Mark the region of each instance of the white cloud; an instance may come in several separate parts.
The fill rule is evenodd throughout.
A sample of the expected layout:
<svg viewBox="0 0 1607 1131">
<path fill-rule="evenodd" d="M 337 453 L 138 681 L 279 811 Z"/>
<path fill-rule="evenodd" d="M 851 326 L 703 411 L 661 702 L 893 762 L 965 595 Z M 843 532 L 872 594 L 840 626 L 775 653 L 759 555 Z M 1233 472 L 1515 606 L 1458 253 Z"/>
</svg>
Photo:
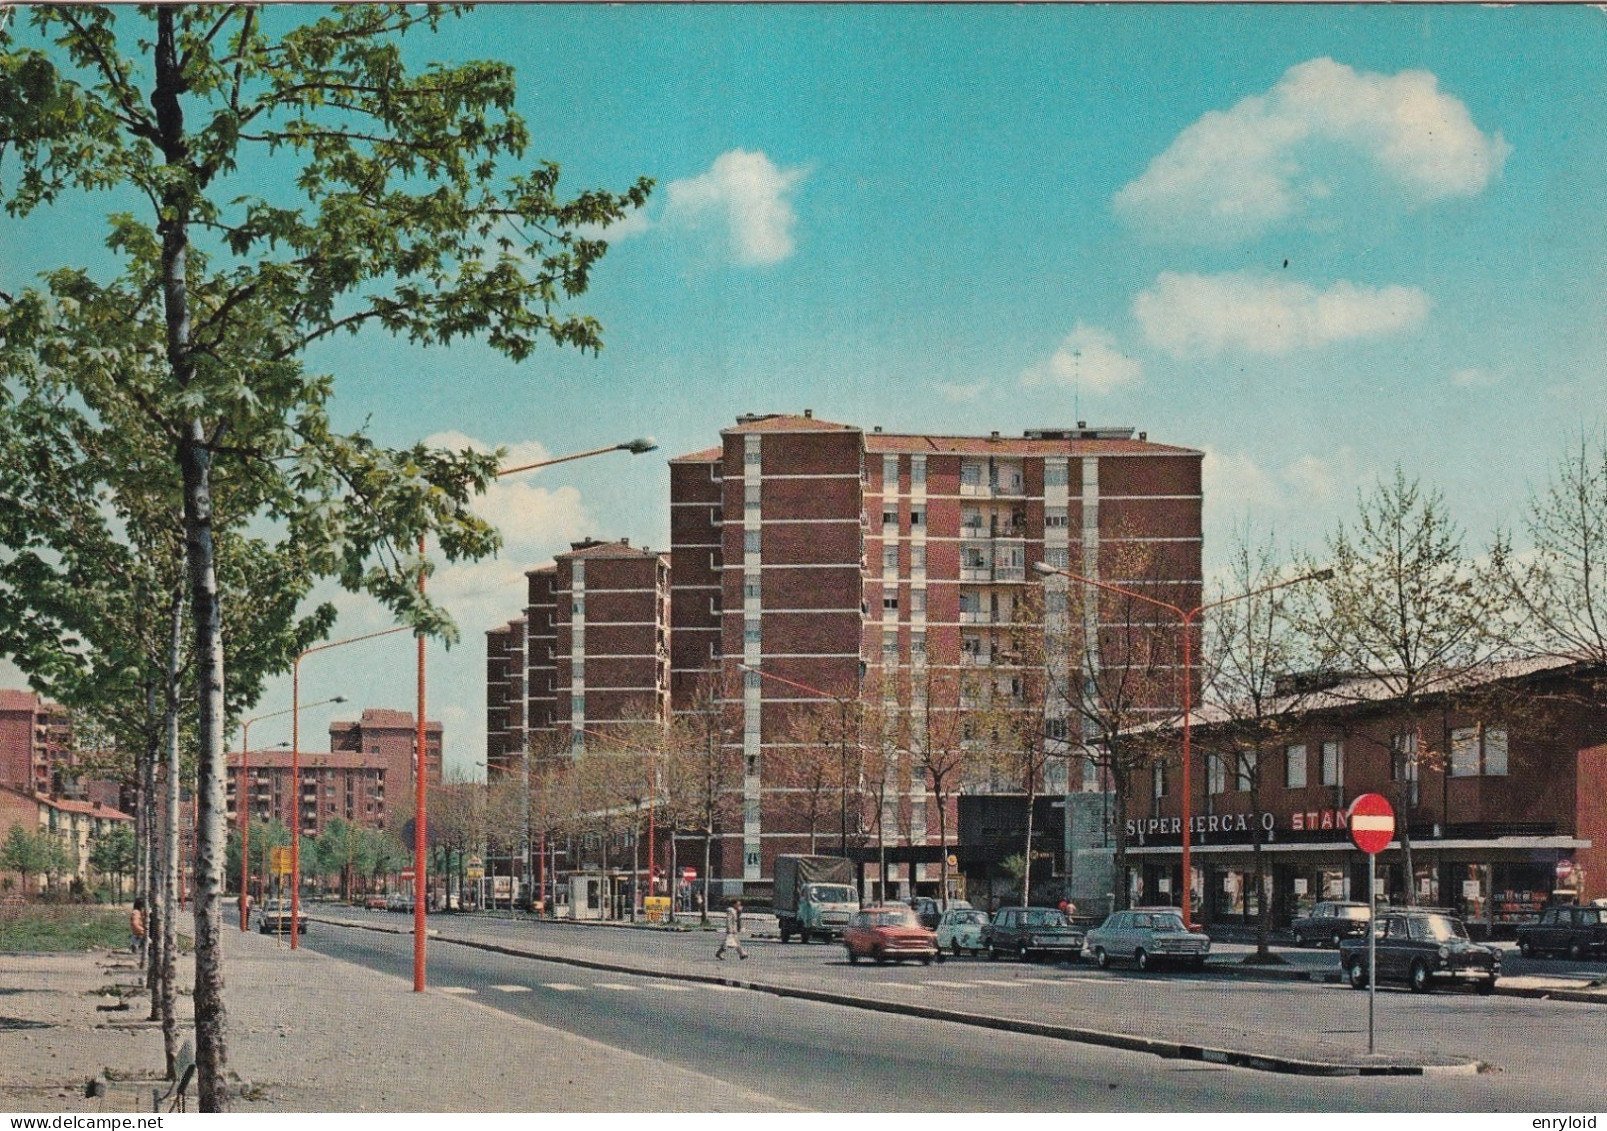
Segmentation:
<svg viewBox="0 0 1607 1131">
<path fill-rule="evenodd" d="M 1206 446 L 1202 469 L 1203 493 L 1213 509 L 1220 508 L 1230 513 L 1305 515 L 1351 493 L 1362 478 L 1353 450 L 1344 446 L 1326 456 L 1302 455 L 1280 468 L 1266 469 L 1249 452 L 1225 452 Z"/>
<path fill-rule="evenodd" d="M 665 206 L 659 222 L 662 227 L 705 233 L 740 264 L 750 266 L 770 265 L 790 257 L 796 248 L 793 232 L 797 219 L 790 196 L 806 175 L 806 169 L 780 169 L 764 153 L 735 149 L 719 156 L 707 172 L 695 177 L 670 182 L 664 189 Z"/>
<path fill-rule="evenodd" d="M 1140 176 L 1119 190 L 1113 201 L 1118 216 L 1155 238 L 1204 243 L 1224 243 L 1253 237 L 1298 215 L 1333 192 L 1331 179 L 1345 179 L 1344 162 L 1359 156 L 1412 205 L 1479 193 L 1499 172 L 1511 149 L 1499 132 L 1485 135 L 1473 122 L 1465 104 L 1439 90 L 1434 74 L 1412 69 L 1392 76 L 1358 71 L 1323 57 L 1291 67 L 1268 93 L 1245 98 L 1227 111 L 1210 111 L 1183 130 Z"/>
<path fill-rule="evenodd" d="M 1398 332 L 1421 323 L 1431 306 L 1428 296 L 1418 288 L 1401 286 L 1374 288 L 1341 280 L 1320 291 L 1308 285 L 1244 272 L 1212 276 L 1163 272 L 1152 287 L 1134 299 L 1134 312 L 1150 344 L 1176 357 L 1239 351 L 1262 354 L 1283 354 L 1338 342 Z"/>
<path fill-rule="evenodd" d="M 1031 367 L 1022 374 L 1021 383 L 1029 387 L 1052 386 L 1073 387 L 1095 394 L 1106 393 L 1118 387 L 1137 383 L 1142 377 L 1142 364 L 1120 351 L 1113 335 L 1099 328 L 1084 325 L 1080 321 L 1049 358 Z"/>
</svg>

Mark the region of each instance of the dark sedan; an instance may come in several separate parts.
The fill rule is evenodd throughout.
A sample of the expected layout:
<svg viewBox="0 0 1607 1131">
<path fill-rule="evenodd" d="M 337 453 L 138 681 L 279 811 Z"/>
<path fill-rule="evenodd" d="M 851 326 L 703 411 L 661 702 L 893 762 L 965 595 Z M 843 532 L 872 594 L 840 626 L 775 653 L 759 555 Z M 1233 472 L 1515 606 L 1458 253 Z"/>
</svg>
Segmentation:
<svg viewBox="0 0 1607 1131">
<path fill-rule="evenodd" d="M 1576 961 L 1584 957 L 1607 955 L 1607 912 L 1598 907 L 1557 906 L 1546 909 L 1536 923 L 1520 925 L 1517 929 L 1517 944 L 1525 957 L 1550 953 L 1563 954 Z"/>
<path fill-rule="evenodd" d="M 1380 915 L 1376 936 L 1376 966 L 1378 982 L 1404 982 L 1415 992 L 1426 993 L 1437 984 L 1471 984 L 1480 994 L 1492 993 L 1500 974 L 1500 955 L 1494 948 L 1471 941 L 1461 920 L 1445 912 L 1417 910 L 1397 910 Z M 1351 987 L 1362 990 L 1368 986 L 1368 940 L 1364 937 L 1343 940 L 1340 945 L 1340 961 Z"/>
<path fill-rule="evenodd" d="M 1069 922 L 1063 913 L 1052 907 L 1002 907 L 983 931 L 982 941 L 991 959 L 997 960 L 1002 955 L 1018 957 L 1023 961 L 1049 956 L 1074 959 L 1080 955 L 1084 942 L 1084 932 Z"/>
<path fill-rule="evenodd" d="M 1315 903 L 1309 914 L 1294 919 L 1290 926 L 1297 946 L 1330 945 L 1336 948 L 1345 938 L 1364 937 L 1369 917 L 1366 903 L 1332 901 Z"/>
</svg>

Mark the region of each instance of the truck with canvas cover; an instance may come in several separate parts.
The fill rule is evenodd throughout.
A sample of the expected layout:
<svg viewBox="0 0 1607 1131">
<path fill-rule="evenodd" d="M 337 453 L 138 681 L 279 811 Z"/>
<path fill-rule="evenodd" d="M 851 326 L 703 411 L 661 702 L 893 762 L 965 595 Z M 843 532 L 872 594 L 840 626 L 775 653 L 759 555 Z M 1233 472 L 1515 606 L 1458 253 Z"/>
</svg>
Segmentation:
<svg viewBox="0 0 1607 1131">
<path fill-rule="evenodd" d="M 788 942 L 795 934 L 806 944 L 812 937 L 827 941 L 842 936 L 849 918 L 859 907 L 853 862 L 841 857 L 802 855 L 782 855 L 775 858 L 773 907 L 777 916 L 781 941 Z"/>
</svg>

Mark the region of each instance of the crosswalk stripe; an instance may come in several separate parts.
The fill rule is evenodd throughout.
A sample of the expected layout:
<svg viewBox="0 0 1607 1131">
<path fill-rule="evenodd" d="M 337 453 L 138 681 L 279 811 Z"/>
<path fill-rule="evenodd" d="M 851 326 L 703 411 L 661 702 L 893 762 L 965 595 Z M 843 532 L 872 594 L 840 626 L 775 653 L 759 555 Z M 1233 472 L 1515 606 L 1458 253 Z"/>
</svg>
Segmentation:
<svg viewBox="0 0 1607 1131">
<path fill-rule="evenodd" d="M 451 994 L 464 995 L 472 995 L 477 994 L 477 990 L 467 987 L 439 987 L 440 992 Z"/>
<path fill-rule="evenodd" d="M 606 982 L 595 982 L 592 986 L 599 988 L 622 991 L 634 991 L 641 988 L 633 984 Z"/>
<path fill-rule="evenodd" d="M 574 984 L 557 982 L 555 983 L 543 983 L 543 987 L 557 991 L 581 991 L 584 987 Z"/>
<path fill-rule="evenodd" d="M 517 993 L 530 992 L 530 987 L 519 985 L 492 985 L 490 988 L 507 993 Z"/>
</svg>

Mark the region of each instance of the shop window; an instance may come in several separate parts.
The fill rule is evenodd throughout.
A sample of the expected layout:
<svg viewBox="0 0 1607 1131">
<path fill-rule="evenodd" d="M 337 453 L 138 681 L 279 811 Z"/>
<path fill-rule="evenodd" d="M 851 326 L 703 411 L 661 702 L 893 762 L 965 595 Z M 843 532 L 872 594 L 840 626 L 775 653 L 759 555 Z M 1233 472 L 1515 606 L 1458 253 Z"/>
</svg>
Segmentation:
<svg viewBox="0 0 1607 1131">
<path fill-rule="evenodd" d="M 1226 768 L 1222 756 L 1215 754 L 1209 754 L 1207 760 L 1208 793 L 1215 795 L 1226 793 Z"/>
<path fill-rule="evenodd" d="M 1450 775 L 1454 777 L 1466 777 L 1479 775 L 1479 737 L 1477 729 L 1469 727 L 1453 729 L 1451 735 Z"/>
<path fill-rule="evenodd" d="M 1240 792 L 1247 792 L 1254 788 L 1258 761 L 1258 754 L 1253 751 L 1245 751 L 1238 756 L 1236 766 L 1236 789 Z"/>
<path fill-rule="evenodd" d="M 1286 746 L 1285 755 L 1285 787 L 1291 789 L 1304 788 L 1307 784 L 1307 748 L 1303 743 Z"/>
<path fill-rule="evenodd" d="M 1505 727 L 1490 727 L 1483 730 L 1483 773 L 1488 776 L 1505 776 L 1508 772 L 1508 733 Z"/>
</svg>

